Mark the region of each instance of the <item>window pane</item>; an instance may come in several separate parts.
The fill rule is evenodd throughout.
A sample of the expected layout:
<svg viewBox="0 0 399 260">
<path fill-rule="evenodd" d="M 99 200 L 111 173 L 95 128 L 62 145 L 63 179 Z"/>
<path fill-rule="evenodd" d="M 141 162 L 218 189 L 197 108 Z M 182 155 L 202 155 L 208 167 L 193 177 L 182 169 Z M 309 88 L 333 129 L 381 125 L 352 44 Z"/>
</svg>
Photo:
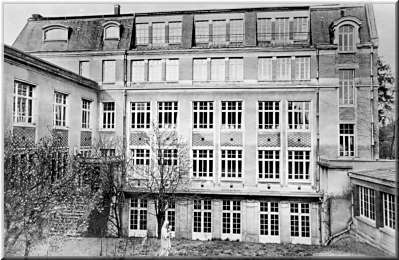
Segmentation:
<svg viewBox="0 0 399 260">
<path fill-rule="evenodd" d="M 115 60 L 106 60 L 104 61 L 103 62 L 103 82 L 106 83 L 114 83 L 115 81 L 116 72 L 115 69 Z"/>
<path fill-rule="evenodd" d="M 119 26 L 110 26 L 105 29 L 105 39 L 119 39 Z"/>
</svg>

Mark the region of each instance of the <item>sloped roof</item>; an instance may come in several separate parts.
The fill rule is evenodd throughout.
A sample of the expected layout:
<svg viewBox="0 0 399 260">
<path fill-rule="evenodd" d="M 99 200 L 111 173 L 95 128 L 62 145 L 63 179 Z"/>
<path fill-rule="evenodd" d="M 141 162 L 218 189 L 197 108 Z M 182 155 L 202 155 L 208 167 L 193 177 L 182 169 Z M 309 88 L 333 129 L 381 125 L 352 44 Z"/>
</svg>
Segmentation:
<svg viewBox="0 0 399 260">
<path fill-rule="evenodd" d="M 387 168 L 382 168 L 366 170 L 354 171 L 349 173 L 349 177 L 369 181 L 377 183 L 393 184 L 394 185 L 397 180 L 396 178 L 397 172 L 395 167 L 385 167 Z"/>
</svg>

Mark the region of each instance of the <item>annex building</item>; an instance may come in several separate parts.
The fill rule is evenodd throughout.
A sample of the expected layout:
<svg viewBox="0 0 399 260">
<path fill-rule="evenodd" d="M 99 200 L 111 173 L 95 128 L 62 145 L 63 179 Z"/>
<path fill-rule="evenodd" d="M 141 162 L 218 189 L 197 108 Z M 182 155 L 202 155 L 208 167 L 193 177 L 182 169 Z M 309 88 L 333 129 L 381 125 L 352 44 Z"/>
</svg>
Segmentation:
<svg viewBox="0 0 399 260">
<path fill-rule="evenodd" d="M 196 198 L 176 205 L 167 212 L 178 237 L 193 239 L 224 239 L 260 242 L 322 244 L 334 231 L 329 226 L 324 208 L 327 195 L 345 195 L 350 187 L 347 171 L 367 168 L 378 159 L 377 92 L 376 67 L 378 40 L 372 6 L 368 4 L 333 4 L 237 9 L 182 11 L 122 14 L 116 5 L 114 15 L 57 17 L 43 17 L 37 14 L 32 15 L 12 46 L 98 83 L 95 97 L 87 92 L 78 103 L 74 102 L 76 90 L 59 88 L 54 89 L 54 103 L 61 102 L 62 108 L 54 118 L 53 126 L 69 136 L 80 135 L 80 142 L 69 143 L 70 151 L 90 152 L 90 142 L 84 142 L 86 135 L 120 136 L 125 142 L 125 153 L 139 163 L 147 163 L 150 149 L 144 145 L 143 138 L 151 129 L 151 122 L 156 122 L 160 129 L 177 131 L 189 144 L 192 163 L 190 175 L 191 186 L 190 191 Z M 123 225 L 126 236 L 156 235 L 156 221 L 150 201 L 137 199 L 134 189 L 126 189 L 127 203 L 124 210 Z M 38 94 L 42 86 L 32 85 L 31 90 L 36 97 L 32 102 L 32 110 L 41 115 L 44 102 L 52 103 L 51 99 Z M 38 128 L 42 122 L 32 119 L 24 119 L 24 126 Z"/>
</svg>

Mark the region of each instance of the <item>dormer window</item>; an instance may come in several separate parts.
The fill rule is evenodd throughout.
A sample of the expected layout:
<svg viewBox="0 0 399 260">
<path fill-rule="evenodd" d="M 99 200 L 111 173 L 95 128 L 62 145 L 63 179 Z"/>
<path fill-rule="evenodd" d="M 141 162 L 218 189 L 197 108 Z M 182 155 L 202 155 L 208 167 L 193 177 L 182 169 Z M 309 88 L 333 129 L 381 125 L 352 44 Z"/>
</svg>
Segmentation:
<svg viewBox="0 0 399 260">
<path fill-rule="evenodd" d="M 46 41 L 68 41 L 68 27 L 67 27 L 63 25 L 52 25 L 44 27 L 43 28 L 43 40 Z"/>
<path fill-rule="evenodd" d="M 336 21 L 332 24 L 332 28 L 334 32 L 334 44 L 338 44 L 338 52 L 355 52 L 356 48 L 356 44 L 360 42 L 359 36 L 360 20 L 355 17 L 342 17 Z"/>
<path fill-rule="evenodd" d="M 120 38 L 120 24 L 116 22 L 108 22 L 104 24 L 103 23 L 104 29 L 104 40 L 119 40 Z"/>
</svg>

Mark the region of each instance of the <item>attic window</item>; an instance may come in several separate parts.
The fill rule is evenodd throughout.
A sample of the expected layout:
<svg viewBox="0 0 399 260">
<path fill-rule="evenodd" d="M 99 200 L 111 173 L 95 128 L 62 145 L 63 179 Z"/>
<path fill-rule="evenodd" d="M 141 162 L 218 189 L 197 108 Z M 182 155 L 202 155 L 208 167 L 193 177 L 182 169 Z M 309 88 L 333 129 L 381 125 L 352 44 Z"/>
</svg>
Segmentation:
<svg viewBox="0 0 399 260">
<path fill-rule="evenodd" d="M 104 29 L 104 40 L 119 40 L 120 38 L 120 24 L 116 22 L 108 22 L 104 24 L 103 23 Z"/>
<path fill-rule="evenodd" d="M 56 26 L 52 26 L 44 28 L 44 41 L 68 41 L 68 28 L 64 26 L 54 25 Z"/>
<path fill-rule="evenodd" d="M 338 52 L 356 52 L 356 44 L 360 42 L 359 34 L 359 30 L 361 23 L 359 19 L 355 17 L 351 17 L 347 16 L 348 17 L 342 17 L 334 22 L 332 25 L 332 29 L 334 32 L 334 38 L 333 43 L 338 45 Z"/>
</svg>

